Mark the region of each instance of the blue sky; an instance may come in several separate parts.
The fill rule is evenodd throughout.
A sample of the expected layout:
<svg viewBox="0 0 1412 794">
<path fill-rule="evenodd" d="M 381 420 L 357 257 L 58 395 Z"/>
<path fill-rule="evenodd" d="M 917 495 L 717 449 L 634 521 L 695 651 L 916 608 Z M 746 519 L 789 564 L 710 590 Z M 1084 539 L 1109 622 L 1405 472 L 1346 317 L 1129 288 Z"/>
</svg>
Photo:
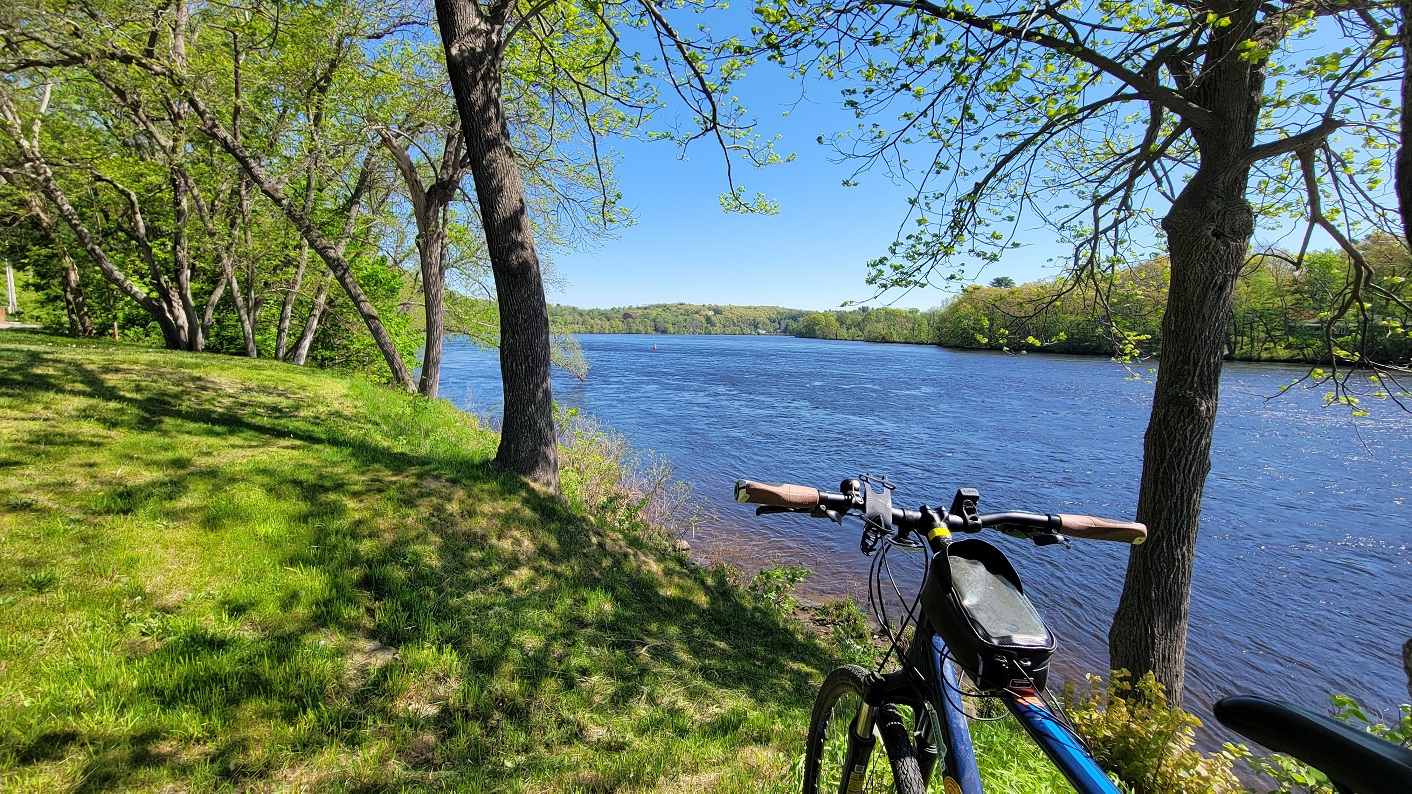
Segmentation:
<svg viewBox="0 0 1412 794">
<path fill-rule="evenodd" d="M 814 84 L 801 102 L 799 86 L 777 66 L 761 63 L 740 88 L 747 108 L 758 119 L 761 135 L 782 135 L 776 150 L 797 155 L 795 161 L 757 170 L 736 162 L 734 176 L 752 195 L 761 191 L 780 203 L 780 213 L 771 217 L 723 213 L 718 197 L 727 186 L 722 156 L 708 141 L 694 144 L 683 161 L 671 142 L 620 141 L 618 174 L 625 205 L 633 210 L 637 222 L 594 250 L 551 253 L 562 287 L 549 300 L 584 307 L 611 307 L 675 301 L 743 305 L 775 305 L 812 309 L 837 308 L 843 301 L 868 299 L 874 292 L 865 282 L 866 262 L 884 254 L 906 212 L 910 189 L 877 172 L 865 175 L 857 187 L 841 186 L 855 166 L 829 162 L 830 148 L 817 144 L 816 138 L 853 127 L 853 115 L 841 108 L 837 86 Z M 1023 282 L 1049 274 L 1044 261 L 1056 251 L 1044 230 L 1020 239 L 1031 243 L 985 271 L 983 281 L 1004 274 Z M 929 308 L 939 304 L 946 294 L 931 288 L 887 298 L 899 307 Z"/>
<path fill-rule="evenodd" d="M 550 252 L 559 282 L 548 297 L 552 302 L 599 308 L 669 302 L 783 306 L 808 309 L 827 309 L 873 297 L 873 289 L 865 283 L 866 262 L 885 254 L 907 212 L 911 189 L 879 171 L 863 175 L 857 187 L 843 187 L 857 164 L 831 162 L 832 149 L 816 141 L 854 128 L 856 120 L 840 103 L 839 85 L 813 81 L 802 98 L 800 85 L 775 64 L 761 63 L 736 87 L 763 136 L 781 135 L 776 151 L 797 154 L 794 161 L 756 171 L 737 161 L 734 179 L 752 195 L 759 191 L 779 202 L 780 213 L 771 217 L 723 213 L 718 196 L 727 190 L 722 155 L 708 140 L 695 143 L 682 160 L 672 142 L 617 141 L 619 187 L 637 222 L 591 250 Z M 1072 250 L 1055 242 L 1053 230 L 1024 217 L 1014 239 L 1022 245 L 979 274 L 979 282 L 1006 275 L 1021 283 L 1058 274 L 1051 260 Z M 904 308 L 932 308 L 946 299 L 946 292 L 934 288 L 887 296 L 883 301 Z M 1255 242 L 1298 247 L 1304 224 L 1290 224 L 1258 232 Z M 1330 45 L 1322 31 L 1300 46 L 1304 56 Z M 748 17 L 732 9 L 727 23 L 746 26 Z M 1314 239 L 1314 249 L 1333 246 L 1321 231 Z M 658 114 L 654 127 L 670 122 L 669 110 Z"/>
</svg>

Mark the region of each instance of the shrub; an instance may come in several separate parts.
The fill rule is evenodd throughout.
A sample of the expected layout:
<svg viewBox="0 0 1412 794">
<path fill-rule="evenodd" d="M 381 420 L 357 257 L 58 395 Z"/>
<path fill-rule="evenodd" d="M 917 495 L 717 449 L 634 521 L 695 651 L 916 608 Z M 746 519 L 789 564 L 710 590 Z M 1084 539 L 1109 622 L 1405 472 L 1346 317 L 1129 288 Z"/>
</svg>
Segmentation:
<svg viewBox="0 0 1412 794">
<path fill-rule="evenodd" d="M 1194 730 L 1202 725 L 1199 719 L 1177 707 L 1168 707 L 1165 691 L 1150 672 L 1134 684 L 1128 671 L 1114 671 L 1106 687 L 1098 676 L 1088 676 L 1088 687 L 1081 691 L 1071 683 L 1064 686 L 1063 697 L 1069 716 L 1080 736 L 1087 742 L 1095 759 L 1104 769 L 1116 774 L 1135 794 L 1209 794 L 1242 790 L 1232 770 L 1233 759 L 1227 754 L 1204 755 L 1194 749 Z"/>
<path fill-rule="evenodd" d="M 675 537 L 690 537 L 707 514 L 703 501 L 694 497 L 689 484 L 673 480 L 673 470 L 665 459 L 652 453 L 635 450 L 624 436 L 577 409 L 555 409 L 556 429 L 560 444 L 561 488 L 567 501 L 592 515 L 608 520 L 619 527 L 658 534 L 664 543 Z"/>
<path fill-rule="evenodd" d="M 749 589 L 762 597 L 780 612 L 790 613 L 799 607 L 799 603 L 792 595 L 793 587 L 804 581 L 812 574 L 812 570 L 799 566 L 778 565 L 771 568 L 763 569 L 756 573 L 749 584 Z"/>
</svg>

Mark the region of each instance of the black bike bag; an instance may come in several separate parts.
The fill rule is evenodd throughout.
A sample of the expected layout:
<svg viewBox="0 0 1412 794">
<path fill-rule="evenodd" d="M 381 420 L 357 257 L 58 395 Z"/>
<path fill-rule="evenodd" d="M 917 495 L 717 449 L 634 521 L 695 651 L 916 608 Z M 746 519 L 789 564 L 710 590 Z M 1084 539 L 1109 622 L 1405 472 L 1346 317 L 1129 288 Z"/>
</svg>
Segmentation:
<svg viewBox="0 0 1412 794">
<path fill-rule="evenodd" d="M 998 548 L 976 538 L 954 542 L 934 556 L 922 595 L 923 613 L 945 641 L 957 663 L 966 670 L 983 690 L 1014 688 L 1043 689 L 1047 678 L 1048 663 L 1058 643 L 1024 593 L 1021 580 L 1010 562 Z"/>
</svg>

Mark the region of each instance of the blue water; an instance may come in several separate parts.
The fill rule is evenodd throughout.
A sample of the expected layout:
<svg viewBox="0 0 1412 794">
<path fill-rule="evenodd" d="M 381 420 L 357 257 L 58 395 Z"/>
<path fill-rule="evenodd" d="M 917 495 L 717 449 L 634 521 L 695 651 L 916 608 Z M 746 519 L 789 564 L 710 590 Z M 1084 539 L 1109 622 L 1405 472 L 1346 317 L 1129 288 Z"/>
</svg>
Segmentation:
<svg viewBox="0 0 1412 794">
<path fill-rule="evenodd" d="M 805 596 L 865 595 L 869 560 L 858 552 L 858 528 L 789 516 L 754 517 L 752 509 L 731 502 L 732 484 L 740 477 L 837 489 L 838 481 L 865 471 L 887 474 L 898 486 L 894 499 L 904 505 L 948 505 L 957 486 L 980 489 L 982 510 L 1021 509 L 1133 517 L 1152 387 L 1149 372 L 1091 358 L 952 351 L 931 347 L 763 337 L 579 336 L 592 368 L 586 383 L 555 373 L 555 400 L 595 415 L 643 447 L 664 455 L 716 512 L 692 542 L 696 558 L 729 560 L 748 571 L 782 562 L 814 569 Z M 1305 370 L 1283 365 L 1230 364 L 1225 371 L 1193 585 L 1186 704 L 1198 712 L 1222 694 L 1255 693 L 1327 710 L 1329 691 L 1347 693 L 1388 714 L 1408 697 L 1399 652 L 1412 631 L 1412 417 L 1390 405 L 1371 404 L 1372 417 L 1353 420 L 1346 409 L 1324 406 L 1323 391 L 1296 391 L 1268 400 Z M 1069 549 L 1040 549 L 999 537 L 1022 575 L 1031 596 L 1061 640 L 1059 673 L 1107 669 L 1106 634 L 1125 570 L 1126 548 L 1118 544 L 1076 543 Z M 501 399 L 497 359 L 463 342 L 448 342 L 441 395 L 474 412 L 496 416 Z"/>
</svg>

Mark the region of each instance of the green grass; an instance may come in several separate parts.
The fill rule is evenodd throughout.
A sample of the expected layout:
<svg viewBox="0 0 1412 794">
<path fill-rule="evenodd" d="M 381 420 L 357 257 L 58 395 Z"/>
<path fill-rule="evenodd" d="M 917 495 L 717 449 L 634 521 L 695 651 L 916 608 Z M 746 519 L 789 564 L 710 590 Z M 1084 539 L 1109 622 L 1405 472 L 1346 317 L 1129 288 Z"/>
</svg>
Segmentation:
<svg viewBox="0 0 1412 794">
<path fill-rule="evenodd" d="M 283 365 L 7 332 L 0 336 L 0 787 L 16 791 L 393 790 L 528 791 L 790 791 L 816 684 L 838 657 L 810 632 L 716 574 L 671 553 L 650 533 L 617 529 L 490 467 L 496 436 L 455 408 L 341 376 Z"/>
</svg>

